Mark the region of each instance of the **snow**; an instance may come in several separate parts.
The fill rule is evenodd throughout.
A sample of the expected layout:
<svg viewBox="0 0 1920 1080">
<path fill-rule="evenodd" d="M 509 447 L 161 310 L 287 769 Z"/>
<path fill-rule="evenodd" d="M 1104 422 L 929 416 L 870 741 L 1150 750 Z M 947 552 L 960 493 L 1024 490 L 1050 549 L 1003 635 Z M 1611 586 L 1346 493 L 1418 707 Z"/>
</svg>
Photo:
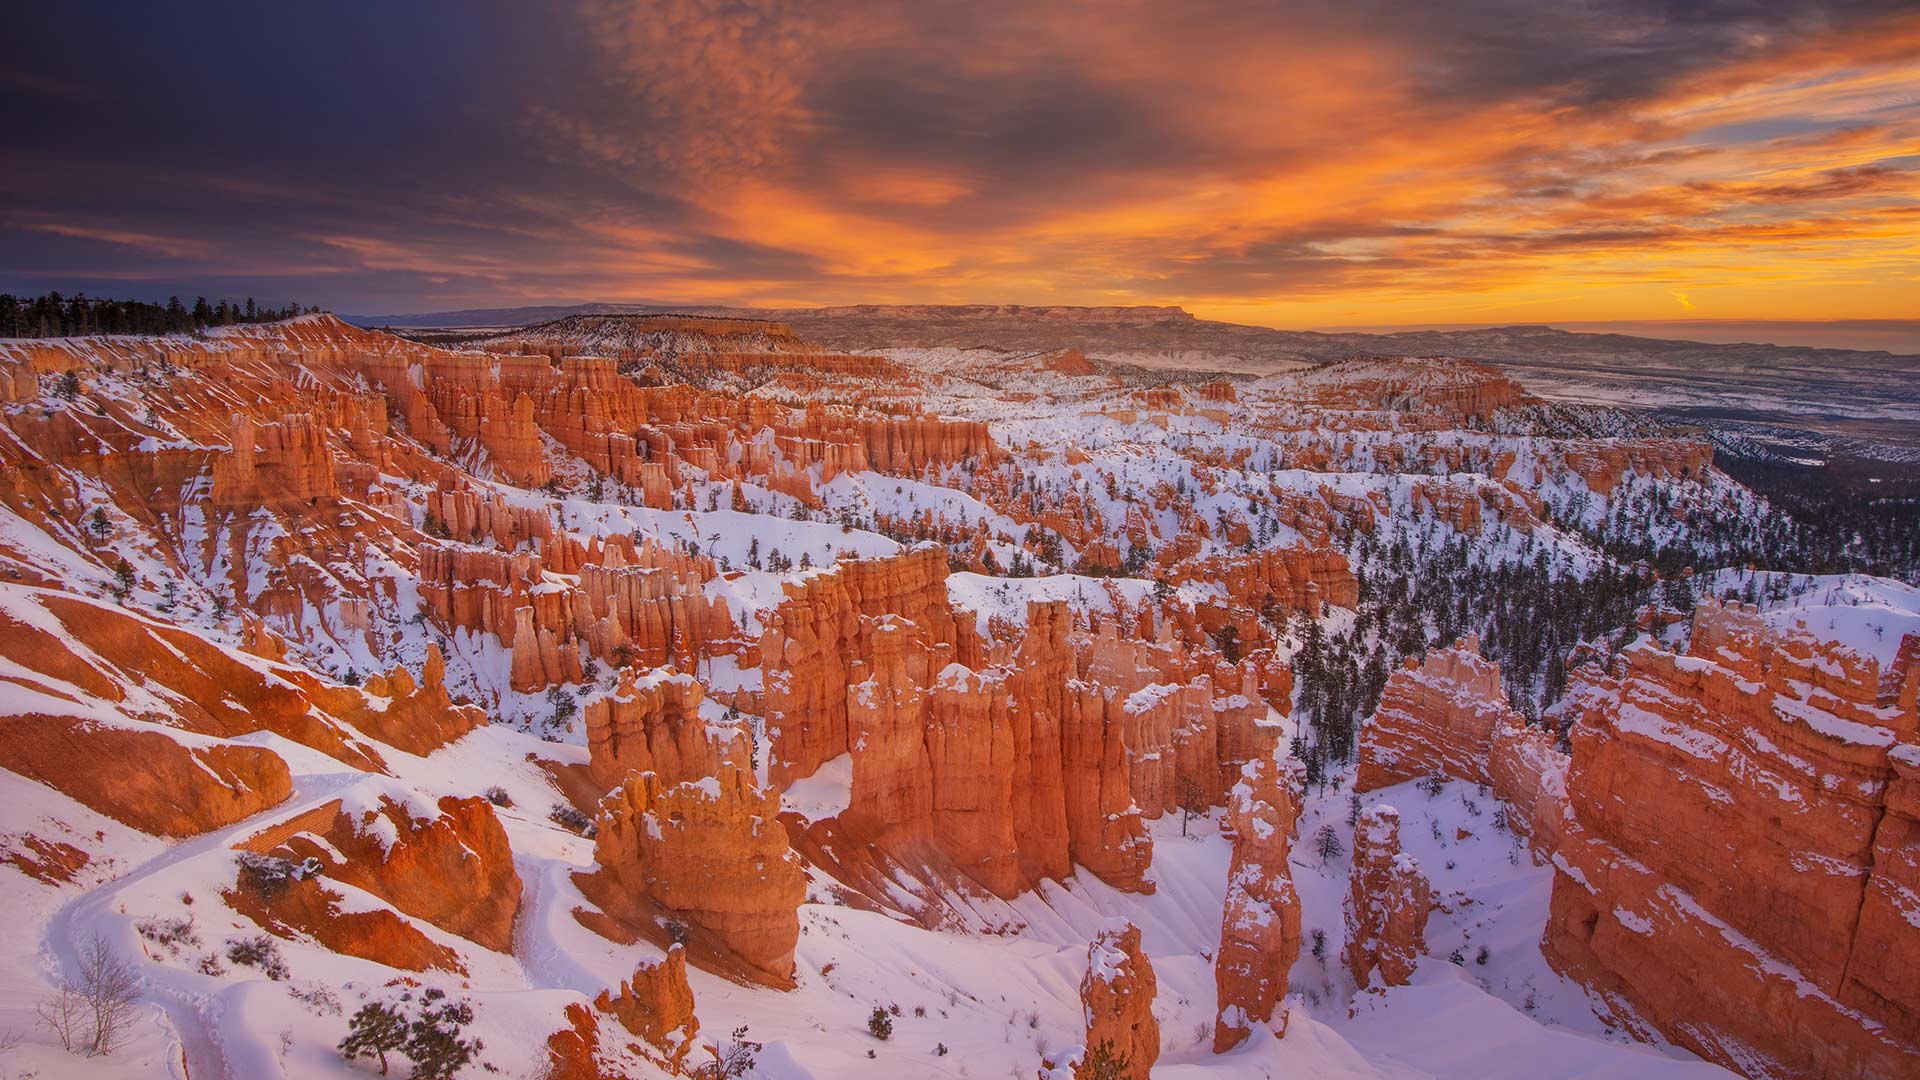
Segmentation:
<svg viewBox="0 0 1920 1080">
<path fill-rule="evenodd" d="M 1823 642 L 1829 642 L 1885 666 L 1892 662 L 1905 635 L 1920 632 L 1920 588 L 1891 579 L 1858 574 L 1822 575 L 1722 570 L 1708 578 L 1709 592 L 1741 600 L 1750 591 L 1760 599 L 1764 621 L 1782 632 L 1803 634 Z"/>
<path fill-rule="evenodd" d="M 983 623 L 996 618 L 1016 626 L 1025 626 L 1028 603 L 1065 600 L 1076 612 L 1107 614 L 1114 610 L 1113 598 L 1115 591 L 1128 606 L 1135 606 L 1152 591 L 1152 583 L 1141 579 L 1115 578 L 1097 578 L 1066 574 L 1025 578 L 997 578 L 969 572 L 952 574 L 948 579 L 949 594 L 955 607 L 978 611 Z"/>
<path fill-rule="evenodd" d="M 807 821 L 818 821 L 834 817 L 846 810 L 850 804 L 852 776 L 851 753 L 844 753 L 824 762 L 812 775 L 792 783 L 782 797 L 782 810 L 795 812 Z"/>
<path fill-rule="evenodd" d="M 294 978 L 282 984 L 239 966 L 207 975 L 197 961 L 257 929 L 218 900 L 235 879 L 235 844 L 335 799 L 385 846 L 399 836 L 383 805 L 411 821 L 435 819 L 438 799 L 502 789 L 510 803 L 498 809 L 524 889 L 512 954 L 496 953 L 411 920 L 461 957 L 468 974 L 422 973 L 418 981 L 473 1000 L 490 1062 L 503 1076 L 536 1076 L 562 1009 L 618 983 L 658 949 L 612 942 L 580 924 L 577 873 L 592 868 L 593 843 L 547 820 L 562 795 L 536 758 L 576 771 L 588 758 L 578 717 L 546 742 L 515 727 L 552 707 L 508 687 L 509 657 L 493 635 L 424 626 L 406 532 L 382 523 L 422 521 L 426 484 L 381 475 L 381 500 L 350 510 L 368 536 L 358 558 L 330 557 L 272 514 L 212 516 L 196 479 L 152 546 L 87 469 L 55 467 L 83 506 L 106 509 L 113 535 L 96 544 L 65 519 L 41 527 L 0 505 L 0 553 L 19 573 L 101 598 L 115 558 L 127 558 L 141 580 L 125 607 L 161 615 L 153 582 L 177 581 L 181 594 L 163 620 L 230 648 L 235 625 L 211 614 L 232 581 L 253 601 L 301 595 L 271 620 L 299 663 L 318 671 L 417 669 L 430 642 L 444 648 L 450 690 L 486 704 L 492 723 L 425 757 L 377 745 L 391 775 L 374 777 L 268 731 L 230 741 L 273 749 L 293 771 L 294 794 L 277 808 L 178 843 L 139 835 L 40 785 L 0 770 L 0 849 L 15 850 L 27 834 L 84 848 L 93 858 L 72 885 L 52 886 L 0 869 L 0 899 L 14 915 L 16 948 L 0 952 L 0 1030 L 33 1031 L 31 1005 L 77 965 L 77 948 L 98 933 L 139 964 L 147 997 L 133 1040 L 112 1059 L 74 1059 L 34 1032 L 0 1067 L 85 1080 L 121 1075 L 365 1077 L 333 1052 L 346 1019 L 295 994 L 332 986 L 345 1011 L 393 992 L 393 970 L 297 939 L 280 942 Z M 1293 970 L 1283 1039 L 1263 1029 L 1230 1055 L 1211 1054 L 1215 969 L 1230 853 L 1217 810 L 1182 826 L 1176 814 L 1152 822 L 1154 895 L 1120 893 L 1084 872 L 1007 902 L 969 892 L 950 895 L 951 916 L 931 927 L 843 903 L 818 867 L 801 918 L 797 991 L 782 994 L 691 971 L 703 1033 L 712 1038 L 745 1023 L 764 1046 L 756 1076 L 1026 1076 L 1085 1037 L 1078 988 L 1093 937 L 1120 919 L 1138 926 L 1161 987 L 1154 1006 L 1165 1047 L 1156 1077 L 1724 1077 L 1674 1047 L 1636 1044 L 1596 1016 L 1597 1001 L 1549 968 L 1539 948 L 1554 871 L 1492 823 L 1493 799 L 1453 783 L 1431 798 L 1409 785 L 1368 794 L 1361 808 L 1398 806 L 1405 857 L 1431 877 L 1441 899 L 1413 985 L 1380 992 L 1354 987 L 1341 961 L 1346 857 L 1320 862 L 1305 839 L 1326 825 L 1352 850 L 1346 775 L 1310 796 L 1291 864 L 1307 930 L 1327 935 L 1319 957 L 1306 948 Z M 1493 506 L 1517 483 L 1539 493 L 1563 523 L 1603 521 L 1610 503 L 1564 477 L 1532 478 L 1557 444 L 1539 435 L 1412 431 L 1401 414 L 1377 432 L 1332 413 L 1296 430 L 1299 390 L 1381 373 L 1373 363 L 1242 386 L 1243 403 L 1156 415 L 1131 400 L 1131 386 L 1005 364 L 981 371 L 977 352 L 896 356 L 947 378 L 925 388 L 928 408 L 986 422 L 1044 502 L 1077 498 L 1097 536 L 1121 537 L 1137 523 L 1154 550 L 1189 541 L 1201 556 L 1237 553 L 1213 523 L 1270 521 L 1254 550 L 1303 539 L 1269 511 L 1288 499 L 1354 498 L 1377 510 L 1379 543 L 1445 544 L 1454 530 L 1415 504 L 1421 485 L 1440 481 Z M 474 479 L 479 493 L 552 513 L 580 537 L 635 536 L 714 557 L 724 570 L 702 589 L 727 607 L 749 645 L 793 584 L 845 557 L 893 554 L 904 547 L 875 521 L 932 513 L 984 532 L 1002 566 L 1039 527 L 989 506 L 997 476 L 956 468 L 907 478 L 852 471 L 826 481 L 816 465 L 813 520 L 791 497 L 745 482 L 746 511 L 648 508 Z M 63 643 L 125 692 L 111 704 L 16 660 L 0 661 L 0 716 L 67 715 L 161 731 L 193 747 L 216 740 L 154 723 L 180 704 L 76 644 L 33 587 L 4 584 L 0 612 Z M 1871 578 L 1797 580 L 1764 615 L 1888 663 L 1903 634 L 1920 627 L 1920 591 Z M 947 582 L 954 605 L 1017 628 L 1034 601 L 1064 601 L 1080 615 L 1108 615 L 1154 597 L 1156 581 L 1047 572 L 1017 579 L 957 572 Z M 1490 513 L 1474 557 L 1508 563 L 1528 545 L 1575 573 L 1592 568 L 1598 554 L 1575 530 L 1541 525 L 1526 538 Z M 843 753 L 783 793 L 782 810 L 818 823 L 849 809 L 853 760 Z M 1679 485 L 1634 476 L 1622 487 L 1751 512 L 1759 505 L 1719 476 Z M 152 949 L 135 927 L 146 919 L 194 917 L 205 944 L 176 956 Z M 704 685 L 751 700 L 763 676 L 734 655 L 702 663 Z M 1705 737 L 1627 711 L 1624 726 L 1692 753 L 1725 754 Z M 1403 474 L 1384 464 L 1406 448 L 1448 450 L 1475 472 L 1442 462 Z M 872 1007 L 902 1005 L 894 1039 L 880 1044 L 863 1034 Z M 812 566 L 789 574 L 747 568 L 754 548 Z M 170 428 L 132 444 L 147 453 L 198 445 Z M 694 507 L 733 491 L 688 467 Z M 1218 599 L 1218 583 L 1194 580 L 1175 591 L 1188 604 Z M 348 909 L 383 909 L 379 897 L 340 885 Z M 1444 388 L 1460 376 L 1433 366 L 1410 389 Z M 1128 709 L 1145 710 L 1174 688 L 1156 685 L 1129 698 Z M 139 388 L 108 371 L 105 391 L 133 402 Z M 211 336 L 239 347 L 261 330 L 237 327 Z M 548 442 L 559 473 L 578 477 L 578 462 Z M 363 627 L 343 601 L 371 597 Z M 568 578 L 549 573 L 537 593 L 563 592 Z M 312 582 L 315 601 L 288 585 L 291 574 Z M 942 684 L 970 676 L 956 664 L 937 674 Z M 1327 627 L 1351 626 L 1352 612 L 1333 612 Z M 701 717 L 718 725 L 722 706 L 706 702 Z M 916 883 L 888 883 L 904 902 Z"/>
</svg>

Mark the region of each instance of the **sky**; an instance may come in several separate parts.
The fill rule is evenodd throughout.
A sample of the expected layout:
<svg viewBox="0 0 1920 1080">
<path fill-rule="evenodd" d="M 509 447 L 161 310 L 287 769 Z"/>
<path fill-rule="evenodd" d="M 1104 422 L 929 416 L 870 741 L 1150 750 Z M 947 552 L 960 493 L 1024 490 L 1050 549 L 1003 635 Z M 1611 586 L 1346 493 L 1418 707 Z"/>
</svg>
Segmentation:
<svg viewBox="0 0 1920 1080">
<path fill-rule="evenodd" d="M 1920 3 L 1454 0 L 1450 3 L 976 0 L 878 4 L 836 0 L 555 0 L 549 3 L 125 4 L 79 2 L 11 6 L 0 45 L 0 291 L 294 300 L 361 315 L 595 300 L 798 307 L 850 303 L 1178 304 L 1204 317 L 1282 327 L 1565 321 L 1910 319 L 1920 317 Z"/>
</svg>

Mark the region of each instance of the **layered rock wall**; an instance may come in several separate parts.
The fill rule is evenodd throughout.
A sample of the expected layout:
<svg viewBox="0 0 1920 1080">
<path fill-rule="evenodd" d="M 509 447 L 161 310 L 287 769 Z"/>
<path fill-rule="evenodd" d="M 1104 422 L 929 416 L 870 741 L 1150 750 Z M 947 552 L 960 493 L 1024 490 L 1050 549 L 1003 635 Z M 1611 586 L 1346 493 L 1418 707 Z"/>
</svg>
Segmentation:
<svg viewBox="0 0 1920 1080">
<path fill-rule="evenodd" d="M 1777 629 L 1750 609 L 1708 601 L 1695 610 L 1687 652 L 1676 655 L 1642 638 L 1606 667 L 1582 667 L 1567 700 L 1574 750 L 1568 785 L 1571 808 L 1558 854 L 1545 951 L 1555 967 L 1602 993 L 1629 1027 L 1654 1030 L 1749 1076 L 1878 1078 L 1914 1074 L 1920 1065 L 1920 984 L 1910 977 L 1920 944 L 1920 907 L 1914 887 L 1914 705 L 1908 686 L 1886 679 L 1876 659 L 1801 632 Z"/>
<path fill-rule="evenodd" d="M 778 817 L 779 797 L 756 786 L 750 773 L 727 763 L 713 776 L 668 787 L 654 773 L 630 773 L 601 805 L 595 847 L 596 871 L 578 878 L 583 891 L 614 919 L 636 928 L 676 919 L 684 928 L 693 956 L 724 972 L 784 989 L 793 986 L 794 948 L 799 935 L 798 907 L 805 895 L 805 878 Z"/>
<path fill-rule="evenodd" d="M 1536 853 L 1547 858 L 1557 845 L 1566 811 L 1567 759 L 1546 729 L 1529 725 L 1509 704 L 1498 665 L 1479 655 L 1477 639 L 1469 636 L 1450 648 L 1433 652 L 1423 662 L 1410 659 L 1388 679 L 1377 710 L 1362 726 L 1355 791 L 1365 792 L 1428 776 L 1486 786 L 1504 804 L 1504 819 L 1516 833 L 1529 839 Z"/>
<path fill-rule="evenodd" d="M 750 762 L 751 736 L 744 723 L 727 724 L 702 718 L 703 688 L 693 677 L 660 669 L 642 677 L 627 668 L 612 694 L 592 700 L 584 710 L 589 757 L 589 774 L 603 788 L 619 784 L 629 772 L 652 772 L 665 787 L 718 774 L 725 763 L 745 769 Z"/>
</svg>

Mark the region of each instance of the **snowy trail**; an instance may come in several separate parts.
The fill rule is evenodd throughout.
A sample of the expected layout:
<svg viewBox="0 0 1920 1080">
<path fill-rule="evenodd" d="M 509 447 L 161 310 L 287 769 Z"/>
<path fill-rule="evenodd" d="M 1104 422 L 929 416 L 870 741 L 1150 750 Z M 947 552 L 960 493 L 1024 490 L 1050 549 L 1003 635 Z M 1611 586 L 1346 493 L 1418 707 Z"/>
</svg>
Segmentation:
<svg viewBox="0 0 1920 1080">
<path fill-rule="evenodd" d="M 293 794 L 283 802 L 222 829 L 184 840 L 100 887 L 84 892 L 59 908 L 48 921 L 41 948 L 62 978 L 76 978 L 80 972 L 80 952 L 98 933 L 136 965 L 147 992 L 164 1013 L 186 1075 L 198 1080 L 209 1077 L 235 1080 L 222 1045 L 206 1015 L 209 997 L 188 981 L 190 977 L 164 964 L 144 962 L 151 959 L 120 902 L 153 880 L 226 847 L 327 798 L 368 775 L 343 768 L 340 772 L 295 775 Z M 169 1069 L 180 1067 L 170 1056 Z"/>
</svg>

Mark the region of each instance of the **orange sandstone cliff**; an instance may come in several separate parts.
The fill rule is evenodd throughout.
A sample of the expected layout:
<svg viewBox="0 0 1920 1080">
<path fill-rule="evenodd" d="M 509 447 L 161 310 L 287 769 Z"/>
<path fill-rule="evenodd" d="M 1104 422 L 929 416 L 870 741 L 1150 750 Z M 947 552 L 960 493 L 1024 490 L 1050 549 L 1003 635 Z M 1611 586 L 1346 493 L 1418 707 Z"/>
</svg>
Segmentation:
<svg viewBox="0 0 1920 1080">
<path fill-rule="evenodd" d="M 1878 1078 L 1920 1074 L 1920 981 L 1912 977 L 1920 948 L 1914 786 L 1920 760 L 1915 744 L 1914 672 L 1891 678 L 1873 658 L 1768 623 L 1750 608 L 1708 601 L 1695 610 L 1686 653 L 1669 652 L 1643 638 L 1608 665 L 1579 669 L 1564 709 L 1574 724 L 1569 816 L 1558 852 L 1545 952 L 1555 967 L 1599 991 L 1629 1029 L 1657 1031 L 1748 1076 Z"/>
</svg>

